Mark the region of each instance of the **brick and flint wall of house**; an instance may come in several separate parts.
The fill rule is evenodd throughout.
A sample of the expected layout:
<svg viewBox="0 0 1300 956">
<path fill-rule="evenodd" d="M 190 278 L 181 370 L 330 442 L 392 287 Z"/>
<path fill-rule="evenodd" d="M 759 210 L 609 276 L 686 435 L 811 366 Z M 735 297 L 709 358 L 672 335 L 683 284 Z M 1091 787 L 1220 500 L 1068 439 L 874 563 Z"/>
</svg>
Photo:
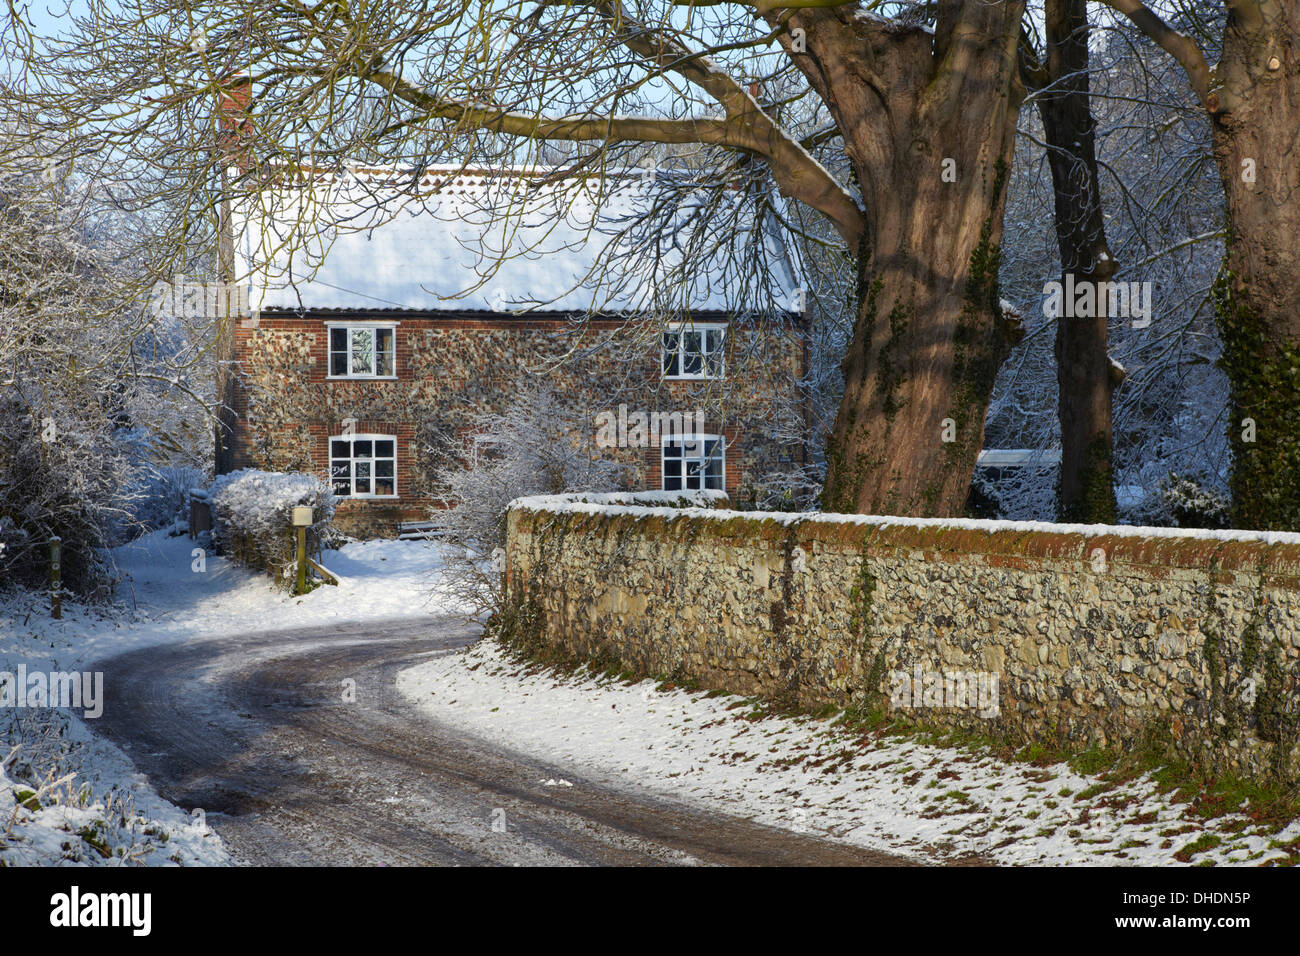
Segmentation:
<svg viewBox="0 0 1300 956">
<path fill-rule="evenodd" d="M 398 522 L 427 519 L 436 466 L 431 448 L 439 436 L 468 434 L 479 412 L 503 412 L 514 395 L 543 383 L 590 417 L 590 437 L 594 444 L 598 414 L 619 412 L 704 413 L 705 434 L 723 435 L 726 491 L 744 501 L 756 477 L 801 466 L 807 449 L 772 438 L 776 432 L 791 436 L 804 409 L 795 384 L 804 369 L 804 346 L 798 322 L 727 326 L 725 374 L 721 380 L 664 379 L 658 331 L 640 331 L 620 318 L 591 320 L 581 329 L 566 316 L 526 317 L 480 313 L 347 312 L 326 310 L 312 313 L 267 312 L 241 321 L 235 332 L 235 356 L 239 377 L 233 400 L 236 413 L 233 467 L 329 474 L 330 443 L 351 419 L 353 433 L 395 436 L 396 497 L 343 500 L 336 519 L 343 531 L 360 536 L 393 535 Z M 388 379 L 336 379 L 329 375 L 329 325 L 395 323 L 395 377 Z M 644 447 L 620 447 L 602 451 L 625 465 L 629 488 L 661 488 L 661 451 L 657 440 Z M 719 316 L 695 316 L 697 323 L 725 321 Z M 581 355 L 553 364 L 577 345 Z M 591 348 L 613 335 L 613 343 Z"/>
</svg>

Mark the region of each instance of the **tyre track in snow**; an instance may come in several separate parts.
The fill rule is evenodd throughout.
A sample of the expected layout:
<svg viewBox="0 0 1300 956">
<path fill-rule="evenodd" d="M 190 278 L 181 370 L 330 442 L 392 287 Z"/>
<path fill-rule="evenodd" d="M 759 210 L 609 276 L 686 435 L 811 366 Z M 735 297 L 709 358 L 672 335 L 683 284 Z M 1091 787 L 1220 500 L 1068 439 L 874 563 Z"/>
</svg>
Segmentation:
<svg viewBox="0 0 1300 956">
<path fill-rule="evenodd" d="M 394 689 L 397 671 L 472 643 L 478 631 L 454 619 L 426 619 L 240 634 L 209 641 L 150 648 L 123 654 L 95 665 L 106 674 L 105 712 L 94 728 L 122 746 L 160 794 L 188 810 L 200 808 L 237 858 L 256 865 L 900 865 L 907 860 L 692 808 L 648 793 L 590 782 L 576 772 L 465 734 L 425 716 Z M 345 702 L 343 680 L 355 681 L 355 702 Z M 543 781 L 563 778 L 572 787 L 547 787 Z"/>
</svg>

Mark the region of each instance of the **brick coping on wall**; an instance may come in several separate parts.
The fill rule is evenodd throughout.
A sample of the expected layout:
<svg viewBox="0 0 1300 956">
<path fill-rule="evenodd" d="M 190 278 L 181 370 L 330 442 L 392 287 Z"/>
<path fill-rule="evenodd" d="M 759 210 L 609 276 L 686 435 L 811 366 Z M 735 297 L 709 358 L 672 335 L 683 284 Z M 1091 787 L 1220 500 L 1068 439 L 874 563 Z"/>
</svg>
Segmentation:
<svg viewBox="0 0 1300 956">
<path fill-rule="evenodd" d="M 1300 580 L 1300 533 L 1225 529 L 1199 529 L 1093 524 L 1078 524 L 959 518 L 921 518 L 837 513 L 737 511 L 718 508 L 652 506 L 609 501 L 602 495 L 569 494 L 523 497 L 510 502 L 509 510 L 594 515 L 693 524 L 695 533 L 712 533 L 720 537 L 794 537 L 805 540 L 851 541 L 942 552 L 1086 560 L 1100 547 L 1108 560 L 1138 565 L 1205 568 L 1213 564 L 1220 571 L 1245 570 Z"/>
</svg>

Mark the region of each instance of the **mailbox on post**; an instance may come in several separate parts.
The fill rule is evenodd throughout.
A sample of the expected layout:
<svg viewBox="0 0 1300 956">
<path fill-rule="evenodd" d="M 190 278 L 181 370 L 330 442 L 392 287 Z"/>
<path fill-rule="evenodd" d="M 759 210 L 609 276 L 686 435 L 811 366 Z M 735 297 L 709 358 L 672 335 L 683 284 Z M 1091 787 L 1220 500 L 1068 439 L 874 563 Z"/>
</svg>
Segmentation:
<svg viewBox="0 0 1300 956">
<path fill-rule="evenodd" d="M 295 506 L 292 510 L 292 523 L 297 533 L 297 579 L 295 593 L 300 595 L 307 592 L 307 546 L 306 537 L 307 529 L 313 524 L 313 509 L 309 506 Z"/>
</svg>

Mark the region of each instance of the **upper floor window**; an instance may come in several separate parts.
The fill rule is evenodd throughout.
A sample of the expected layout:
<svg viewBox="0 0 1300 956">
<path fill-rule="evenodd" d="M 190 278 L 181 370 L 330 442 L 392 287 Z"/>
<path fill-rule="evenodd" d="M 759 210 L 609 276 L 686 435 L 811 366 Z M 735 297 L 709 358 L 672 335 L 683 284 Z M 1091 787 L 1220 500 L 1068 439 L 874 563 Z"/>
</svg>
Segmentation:
<svg viewBox="0 0 1300 956">
<path fill-rule="evenodd" d="M 724 377 L 723 349 L 725 337 L 725 324 L 707 325 L 696 323 L 689 325 L 681 325 L 670 328 L 662 333 L 662 365 L 664 377 L 678 379 L 710 379 Z"/>
<path fill-rule="evenodd" d="M 329 326 L 329 373 L 330 377 L 382 378 L 395 376 L 395 328 L 391 326 L 358 325 L 354 326 Z"/>
<path fill-rule="evenodd" d="M 376 435 L 344 435 L 330 438 L 330 474 L 333 493 L 341 497 L 396 497 L 396 440 L 394 436 Z"/>
</svg>

